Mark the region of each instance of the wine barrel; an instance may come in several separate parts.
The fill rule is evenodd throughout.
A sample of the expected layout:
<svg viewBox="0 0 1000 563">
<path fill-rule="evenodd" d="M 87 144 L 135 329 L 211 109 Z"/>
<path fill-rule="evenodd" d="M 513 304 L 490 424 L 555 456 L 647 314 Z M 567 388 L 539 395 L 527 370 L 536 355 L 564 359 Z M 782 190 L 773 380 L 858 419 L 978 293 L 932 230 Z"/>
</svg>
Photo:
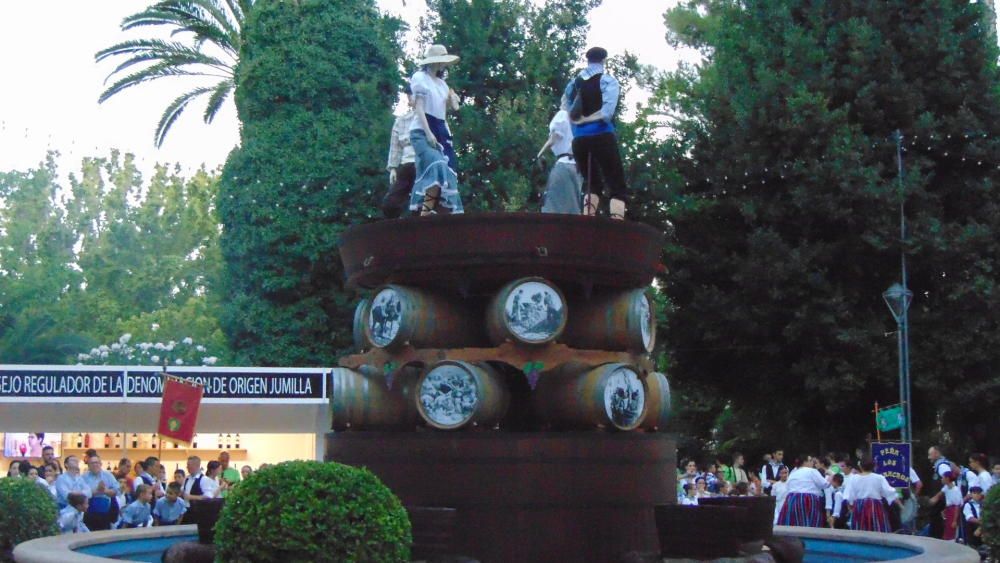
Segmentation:
<svg viewBox="0 0 1000 563">
<path fill-rule="evenodd" d="M 609 363 L 584 371 L 562 368 L 542 375 L 532 396 L 535 412 L 541 420 L 557 427 L 574 428 L 607 428 L 627 431 L 639 427 L 646 415 L 648 391 L 646 383 L 639 375 L 638 369 L 622 363 Z"/>
<path fill-rule="evenodd" d="M 353 342 L 355 351 L 359 353 L 363 352 L 371 347 L 371 342 L 369 341 L 364 329 L 365 324 L 365 320 L 368 314 L 368 307 L 371 301 L 370 298 L 365 297 L 359 302 L 355 309 L 353 320 L 352 329 Z"/>
<path fill-rule="evenodd" d="M 729 497 L 709 497 L 698 499 L 698 506 L 735 506 L 747 508 L 747 513 L 745 519 L 733 522 L 732 533 L 736 535 L 741 543 L 769 540 L 773 534 L 773 523 L 775 511 L 776 497 L 770 496 L 731 496 Z"/>
<path fill-rule="evenodd" d="M 444 430 L 454 430 L 477 425 L 491 426 L 499 422 L 506 413 L 510 401 L 508 388 L 502 376 L 486 364 L 478 365 L 460 361 L 445 360 L 436 364 L 422 375 L 417 384 L 416 407 L 422 418 L 432 427 Z"/>
<path fill-rule="evenodd" d="M 664 430 L 672 412 L 671 394 L 669 383 L 665 375 L 658 372 L 650 372 L 646 378 L 647 390 L 647 413 L 642 423 L 642 428 L 652 430 Z"/>
<path fill-rule="evenodd" d="M 566 301 L 561 291 L 551 282 L 539 277 L 529 277 L 515 280 L 504 286 L 493 298 L 487 310 L 487 331 L 492 344 L 499 345 L 506 341 L 532 345 L 543 344 L 557 339 L 563 332 L 567 319 Z"/>
<path fill-rule="evenodd" d="M 412 427 L 416 425 L 419 419 L 415 409 L 412 395 L 416 376 L 404 367 L 396 378 L 392 389 L 388 388 L 383 378 L 379 376 L 366 375 L 346 368 L 335 368 L 332 372 L 332 382 L 330 404 L 332 412 L 332 426 L 333 430 L 358 429 L 386 429 Z"/>
<path fill-rule="evenodd" d="M 565 332 L 560 341 L 575 348 L 604 350 L 652 352 L 655 344 L 655 318 L 652 299 L 644 289 L 635 289 L 594 295 L 590 299 L 575 301 L 571 303 L 573 313 L 567 324 Z"/>
<path fill-rule="evenodd" d="M 373 346 L 388 349 L 396 348 L 408 344 L 418 348 L 447 348 L 472 346 L 484 343 L 478 317 L 457 297 L 446 297 L 430 291 L 395 285 L 384 285 L 375 292 L 368 307 L 364 329 L 364 333 Z"/>
</svg>

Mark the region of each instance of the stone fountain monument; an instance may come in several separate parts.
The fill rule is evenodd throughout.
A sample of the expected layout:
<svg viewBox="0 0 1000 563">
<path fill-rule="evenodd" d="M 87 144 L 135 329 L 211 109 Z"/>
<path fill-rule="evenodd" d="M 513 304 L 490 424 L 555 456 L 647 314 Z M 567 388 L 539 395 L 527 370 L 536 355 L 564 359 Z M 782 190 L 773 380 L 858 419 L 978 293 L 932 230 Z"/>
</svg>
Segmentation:
<svg viewBox="0 0 1000 563">
<path fill-rule="evenodd" d="M 670 389 L 665 375 L 656 372 L 650 357 L 655 341 L 655 311 L 649 288 L 660 265 L 663 234 L 646 225 L 591 217 L 515 213 L 416 217 L 358 226 L 343 234 L 340 249 L 349 287 L 367 292 L 354 317 L 355 354 L 343 357 L 334 373 L 332 395 L 333 431 L 327 435 L 327 460 L 368 467 L 400 497 L 414 521 L 415 557 L 446 553 L 461 554 L 483 561 L 618 561 L 625 552 L 658 552 L 654 506 L 676 502 L 675 441 L 664 431 L 670 412 Z"/>
</svg>

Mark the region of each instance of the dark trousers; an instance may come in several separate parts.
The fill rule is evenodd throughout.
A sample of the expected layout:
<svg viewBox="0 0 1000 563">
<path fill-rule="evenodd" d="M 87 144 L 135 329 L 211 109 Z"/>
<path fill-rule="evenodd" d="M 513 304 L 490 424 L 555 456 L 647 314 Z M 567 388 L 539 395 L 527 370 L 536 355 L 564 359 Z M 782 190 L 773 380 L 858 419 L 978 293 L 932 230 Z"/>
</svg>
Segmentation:
<svg viewBox="0 0 1000 563">
<path fill-rule="evenodd" d="M 390 188 L 383 199 L 381 207 L 386 218 L 396 218 L 400 216 L 404 210 L 409 207 L 411 194 L 416 176 L 416 168 L 414 163 L 401 164 L 397 169 L 396 180 Z"/>
<path fill-rule="evenodd" d="M 585 192 L 601 196 L 607 183 L 611 198 L 625 201 L 627 197 L 627 189 L 625 184 L 624 173 L 616 135 L 610 132 L 591 136 L 575 137 L 572 143 L 573 153 L 577 168 L 584 180 Z"/>
</svg>

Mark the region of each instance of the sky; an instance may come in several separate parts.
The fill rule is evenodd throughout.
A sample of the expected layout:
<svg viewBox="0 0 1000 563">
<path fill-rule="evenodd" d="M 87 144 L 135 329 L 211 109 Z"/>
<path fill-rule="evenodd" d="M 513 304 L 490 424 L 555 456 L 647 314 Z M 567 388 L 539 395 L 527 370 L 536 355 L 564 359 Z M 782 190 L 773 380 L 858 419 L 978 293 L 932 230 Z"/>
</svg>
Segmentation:
<svg viewBox="0 0 1000 563">
<path fill-rule="evenodd" d="M 57 150 L 61 176 L 78 169 L 82 157 L 107 156 L 113 148 L 136 155 L 141 170 L 148 173 L 156 163 L 177 164 L 187 174 L 203 165 L 212 170 L 222 165 L 231 149 L 238 143 L 238 124 L 234 103 L 230 99 L 210 126 L 201 121 L 204 101 L 192 103 L 170 131 L 162 148 L 155 148 L 152 135 L 164 107 L 193 84 L 182 79 L 163 79 L 124 91 L 102 104 L 96 102 L 114 62 L 94 63 L 94 53 L 121 40 L 148 36 L 150 31 L 121 32 L 120 20 L 152 4 L 153 0 L 45 0 L 0 2 L 0 75 L 6 79 L 0 83 L 0 171 L 23 170 L 39 165 L 48 150 Z M 695 60 L 694 53 L 674 51 L 665 41 L 662 14 L 678 0 L 607 0 L 591 13 L 588 45 L 601 45 L 614 54 L 627 50 L 637 55 L 640 62 L 667 70 L 675 68 L 679 60 Z M 412 26 L 406 52 L 414 54 L 417 21 L 427 10 L 424 0 L 377 0 L 381 9 L 404 18 Z M 637 99 L 626 100 L 631 106 Z"/>
</svg>

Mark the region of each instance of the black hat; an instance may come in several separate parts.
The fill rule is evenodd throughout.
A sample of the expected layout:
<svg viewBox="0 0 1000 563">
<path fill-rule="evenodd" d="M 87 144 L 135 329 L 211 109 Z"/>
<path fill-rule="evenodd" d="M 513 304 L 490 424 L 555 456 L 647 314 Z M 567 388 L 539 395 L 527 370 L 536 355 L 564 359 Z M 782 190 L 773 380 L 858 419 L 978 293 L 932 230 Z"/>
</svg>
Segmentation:
<svg viewBox="0 0 1000 563">
<path fill-rule="evenodd" d="M 598 63 L 603 62 L 607 58 L 608 54 L 607 50 L 603 48 L 599 47 L 593 47 L 587 51 L 586 56 L 588 63 Z"/>
<path fill-rule="evenodd" d="M 982 493 L 983 489 L 979 486 L 973 486 L 968 489 L 968 492 L 973 494 L 976 493 Z"/>
</svg>

